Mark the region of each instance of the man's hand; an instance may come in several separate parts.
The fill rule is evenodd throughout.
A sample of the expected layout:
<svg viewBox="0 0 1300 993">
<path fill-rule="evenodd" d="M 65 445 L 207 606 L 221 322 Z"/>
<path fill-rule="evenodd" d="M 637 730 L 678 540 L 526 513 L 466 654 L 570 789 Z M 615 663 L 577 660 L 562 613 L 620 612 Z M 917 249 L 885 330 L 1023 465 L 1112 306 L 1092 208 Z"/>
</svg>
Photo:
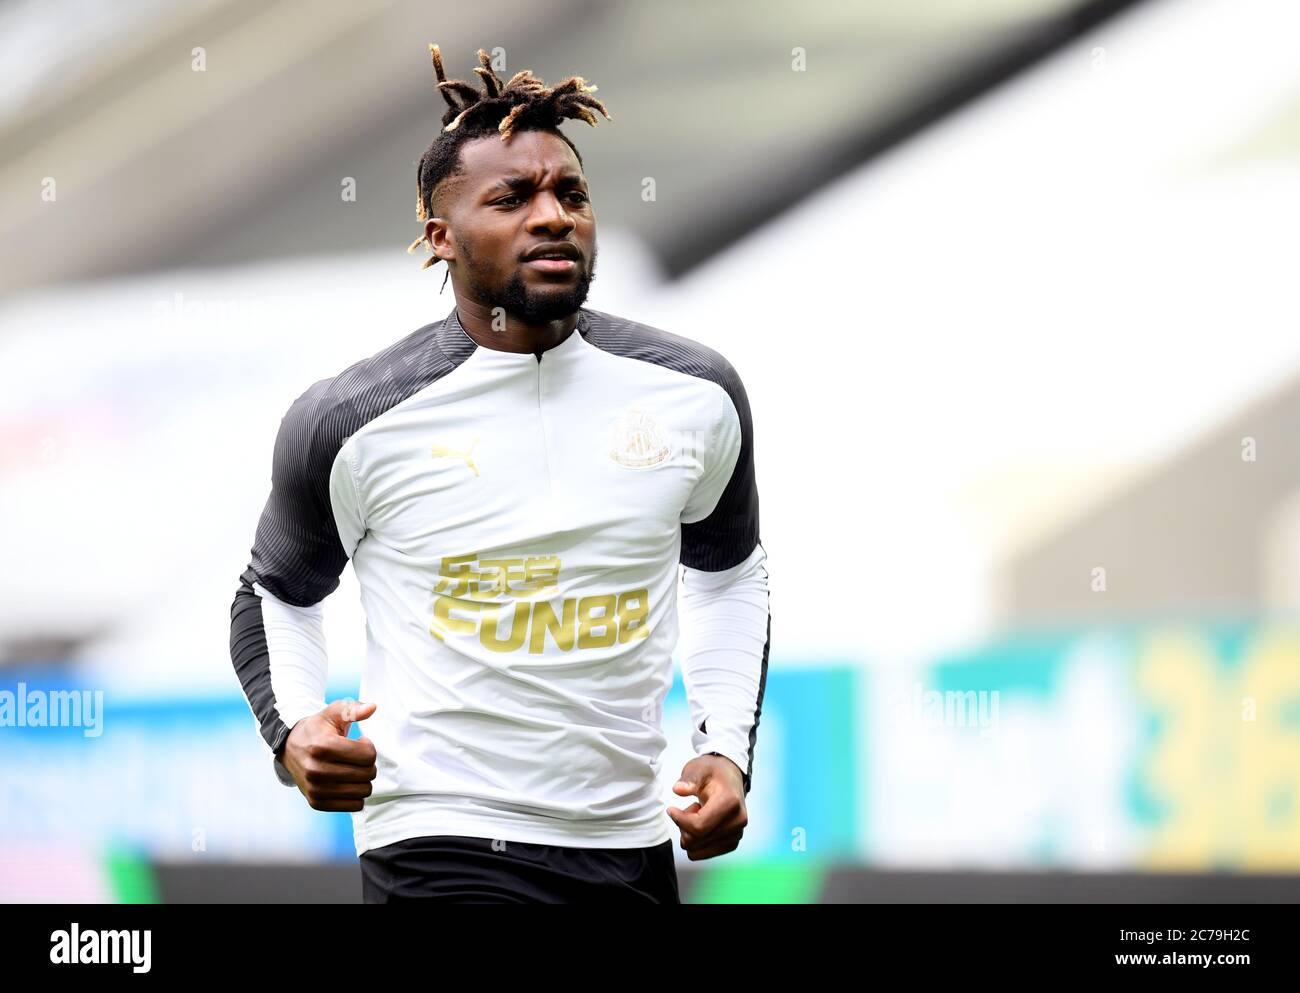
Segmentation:
<svg viewBox="0 0 1300 993">
<path fill-rule="evenodd" d="M 290 773 L 312 808 L 322 811 L 359 811 L 363 809 L 364 799 L 372 793 L 372 782 L 377 775 L 376 750 L 372 742 L 363 736 L 355 741 L 347 737 L 351 724 L 371 716 L 377 707 L 372 703 L 363 704 L 350 700 L 338 700 L 317 713 L 296 723 L 285 744 L 281 762 Z"/>
<path fill-rule="evenodd" d="M 694 758 L 684 766 L 681 779 L 672 788 L 679 796 L 698 796 L 704 803 L 696 802 L 684 809 L 669 805 L 667 812 L 681 830 L 681 845 L 692 861 L 710 858 L 733 851 L 738 847 L 747 822 L 743 773 L 735 763 L 723 756 L 711 754 Z"/>
</svg>

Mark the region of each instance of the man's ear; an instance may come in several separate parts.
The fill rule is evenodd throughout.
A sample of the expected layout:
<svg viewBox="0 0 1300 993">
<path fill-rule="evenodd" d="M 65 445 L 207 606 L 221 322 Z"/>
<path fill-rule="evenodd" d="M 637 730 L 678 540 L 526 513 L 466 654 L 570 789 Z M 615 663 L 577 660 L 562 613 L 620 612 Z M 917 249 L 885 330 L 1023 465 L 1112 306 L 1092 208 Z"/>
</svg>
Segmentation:
<svg viewBox="0 0 1300 993">
<path fill-rule="evenodd" d="M 455 258 L 455 250 L 450 228 L 446 219 L 435 217 L 426 221 L 425 228 L 425 239 L 433 254 L 444 261 L 449 261 Z"/>
</svg>

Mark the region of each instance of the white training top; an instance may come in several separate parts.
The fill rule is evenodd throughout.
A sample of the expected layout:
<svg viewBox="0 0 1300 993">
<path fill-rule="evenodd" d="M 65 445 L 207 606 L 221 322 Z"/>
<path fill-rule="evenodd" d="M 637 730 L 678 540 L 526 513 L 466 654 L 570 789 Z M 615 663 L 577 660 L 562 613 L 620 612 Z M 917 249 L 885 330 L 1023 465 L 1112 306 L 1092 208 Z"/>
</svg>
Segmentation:
<svg viewBox="0 0 1300 993">
<path fill-rule="evenodd" d="M 672 838 L 658 780 L 663 700 L 672 682 L 671 655 L 678 640 L 678 585 L 690 629 L 681 655 L 697 754 L 720 753 L 741 767 L 748 792 L 767 665 L 770 624 L 764 549 L 760 546 L 750 413 L 741 380 L 722 355 L 687 339 L 585 308 L 569 337 L 537 355 L 479 347 L 464 331 L 455 312 L 310 389 L 291 406 L 277 434 L 272 490 L 232 611 L 231 656 L 267 747 L 278 753 L 294 724 L 325 707 L 326 663 L 320 608 L 349 558 L 358 577 L 367 626 L 367 651 L 358 699 L 378 705 L 360 729 L 376 745 L 378 774 L 362 811 L 353 815 L 357 852 L 424 835 L 457 835 L 581 847 L 646 847 Z"/>
</svg>

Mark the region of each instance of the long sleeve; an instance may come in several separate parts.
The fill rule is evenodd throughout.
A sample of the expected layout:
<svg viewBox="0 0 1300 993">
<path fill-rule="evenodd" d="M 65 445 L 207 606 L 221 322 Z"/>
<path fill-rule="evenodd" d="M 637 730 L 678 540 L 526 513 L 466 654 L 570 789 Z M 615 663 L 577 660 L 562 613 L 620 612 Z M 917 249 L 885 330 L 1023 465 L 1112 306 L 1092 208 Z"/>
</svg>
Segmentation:
<svg viewBox="0 0 1300 993">
<path fill-rule="evenodd" d="M 280 601 L 257 581 L 252 587 L 260 600 L 264 634 L 271 663 L 269 667 L 276 712 L 289 730 L 301 719 L 318 712 L 326 706 L 325 693 L 328 671 L 328 659 L 323 627 L 323 609 L 321 604 L 300 607 Z"/>
<path fill-rule="evenodd" d="M 295 723 L 324 708 L 328 666 L 321 601 L 338 586 L 340 575 L 365 530 L 355 485 L 354 468 L 327 388 L 329 380 L 314 385 L 294 403 L 281 422 L 274 449 L 271 492 L 258 524 L 250 563 L 242 575 L 231 609 L 230 651 L 234 668 L 266 747 L 277 759 L 275 774 L 289 786 L 292 782 L 278 764 L 278 755 Z"/>
<path fill-rule="evenodd" d="M 766 681 L 770 638 L 770 600 L 765 550 L 760 543 L 758 494 L 755 477 L 752 421 L 746 392 L 735 369 L 719 356 L 720 414 L 705 454 L 702 474 L 682 519 L 682 578 L 677 597 L 682 632 L 680 657 L 692 721 L 692 746 L 697 755 L 718 753 L 732 760 L 743 771 L 746 794 L 750 791 L 754 753 Z"/>
<path fill-rule="evenodd" d="M 692 747 L 697 756 L 716 752 L 732 760 L 744 772 L 745 792 L 750 790 L 754 749 L 766 678 L 770 628 L 769 591 L 765 551 L 760 544 L 744 562 L 728 570 L 712 574 L 684 566 L 678 604 L 684 632 L 681 656 L 683 673 L 692 719 Z"/>
</svg>

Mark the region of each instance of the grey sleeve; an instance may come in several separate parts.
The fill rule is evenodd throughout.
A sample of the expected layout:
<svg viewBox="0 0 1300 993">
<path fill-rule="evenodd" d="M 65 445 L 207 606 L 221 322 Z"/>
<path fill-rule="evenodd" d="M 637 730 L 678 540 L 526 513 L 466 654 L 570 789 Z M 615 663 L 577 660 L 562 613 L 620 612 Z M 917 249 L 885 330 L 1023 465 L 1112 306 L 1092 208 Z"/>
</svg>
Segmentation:
<svg viewBox="0 0 1300 993">
<path fill-rule="evenodd" d="M 681 565 L 710 573 L 726 570 L 746 560 L 760 541 L 759 504 L 755 475 L 752 417 L 746 391 L 738 374 L 725 358 L 718 356 L 715 381 L 722 386 L 734 407 L 739 426 L 739 452 L 730 476 L 713 511 L 702 520 L 682 524 Z"/>
<path fill-rule="evenodd" d="M 254 589 L 256 583 L 284 603 L 303 608 L 317 604 L 336 588 L 348 557 L 339 537 L 329 497 L 330 468 L 339 449 L 342 421 L 332 417 L 328 381 L 322 381 L 298 398 L 281 421 L 274 446 L 270 494 L 258 522 L 249 565 L 243 572 L 231 607 L 230 650 L 233 667 L 266 744 L 278 754 L 290 730 L 280 718 L 272 686 L 266 626 L 263 619 L 262 600 Z"/>
</svg>

